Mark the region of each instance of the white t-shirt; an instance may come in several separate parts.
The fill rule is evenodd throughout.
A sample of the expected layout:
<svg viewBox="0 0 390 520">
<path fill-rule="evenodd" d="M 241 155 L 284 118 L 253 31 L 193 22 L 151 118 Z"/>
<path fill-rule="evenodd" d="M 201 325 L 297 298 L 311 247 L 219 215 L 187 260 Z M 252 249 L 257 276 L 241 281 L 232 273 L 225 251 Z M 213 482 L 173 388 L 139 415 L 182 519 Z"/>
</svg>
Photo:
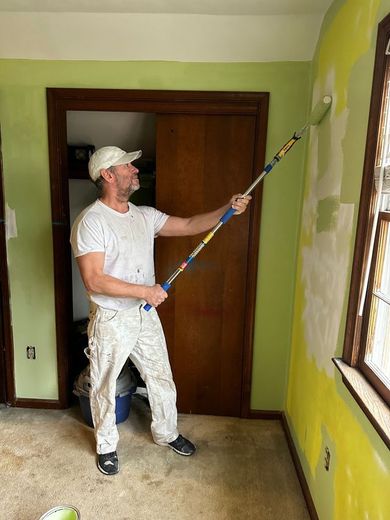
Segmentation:
<svg viewBox="0 0 390 520">
<path fill-rule="evenodd" d="M 76 219 L 72 227 L 70 240 L 75 258 L 91 252 L 105 252 L 103 272 L 124 281 L 135 284 L 155 285 L 154 262 L 154 241 L 155 237 L 168 219 L 168 215 L 148 206 L 139 206 L 129 203 L 129 211 L 125 213 L 120 213 L 97 200 L 83 211 Z M 105 308 L 115 310 L 121 310 L 131 308 L 142 304 L 141 300 L 133 298 L 121 298 L 92 293 L 88 295 L 92 301 Z"/>
</svg>

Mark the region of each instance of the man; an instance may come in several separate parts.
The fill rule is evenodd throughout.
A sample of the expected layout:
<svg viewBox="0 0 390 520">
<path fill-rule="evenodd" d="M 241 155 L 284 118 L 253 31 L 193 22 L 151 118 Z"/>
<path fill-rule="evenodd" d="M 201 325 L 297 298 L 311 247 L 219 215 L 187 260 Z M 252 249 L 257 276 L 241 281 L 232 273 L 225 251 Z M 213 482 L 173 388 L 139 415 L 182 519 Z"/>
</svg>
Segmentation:
<svg viewBox="0 0 390 520">
<path fill-rule="evenodd" d="M 151 207 L 138 207 L 128 202 L 132 193 L 139 189 L 138 169 L 131 163 L 141 156 L 141 151 L 128 153 L 114 146 L 107 146 L 96 151 L 91 157 L 88 165 L 90 177 L 99 190 L 99 198 L 79 215 L 72 228 L 71 243 L 91 304 L 90 320 L 88 330 L 91 386 L 90 401 L 97 446 L 97 462 L 99 470 L 110 476 L 120 471 L 116 449 L 119 438 L 115 418 L 115 398 L 116 380 L 128 357 L 133 361 L 146 385 L 152 414 L 151 430 L 154 441 L 160 445 L 169 447 L 179 454 L 186 456 L 192 455 L 197 448 L 177 432 L 176 391 L 171 372 L 163 331 L 155 308 L 163 302 L 168 296 L 159 284 L 155 284 L 153 254 L 155 236 L 179 236 L 194 235 L 208 230 L 215 226 L 227 209 L 232 206 L 238 215 L 245 210 L 251 197 L 233 196 L 229 204 L 215 211 L 187 218 L 169 216 Z M 146 301 L 153 307 L 148 313 L 142 308 Z"/>
</svg>

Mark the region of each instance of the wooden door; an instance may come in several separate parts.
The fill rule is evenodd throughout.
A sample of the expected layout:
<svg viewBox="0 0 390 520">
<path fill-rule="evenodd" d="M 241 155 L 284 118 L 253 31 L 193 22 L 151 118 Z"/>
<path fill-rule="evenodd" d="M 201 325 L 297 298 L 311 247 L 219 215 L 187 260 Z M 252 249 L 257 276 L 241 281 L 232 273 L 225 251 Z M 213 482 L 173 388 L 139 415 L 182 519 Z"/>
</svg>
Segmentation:
<svg viewBox="0 0 390 520">
<path fill-rule="evenodd" d="M 171 362 L 178 393 L 178 408 L 180 412 L 189 413 L 240 416 L 241 411 L 246 289 L 250 227 L 250 211 L 243 215 L 234 217 L 221 229 L 170 289 L 168 300 L 158 308 L 166 335 Z M 252 181 L 256 126 L 256 116 L 228 115 L 164 115 L 157 117 L 157 147 L 156 206 L 171 215 L 188 216 L 212 210 L 226 204 L 233 194 L 245 191 Z M 193 250 L 207 233 L 195 237 L 159 238 L 156 242 L 156 266 L 157 281 L 163 283 L 172 272 Z"/>
</svg>

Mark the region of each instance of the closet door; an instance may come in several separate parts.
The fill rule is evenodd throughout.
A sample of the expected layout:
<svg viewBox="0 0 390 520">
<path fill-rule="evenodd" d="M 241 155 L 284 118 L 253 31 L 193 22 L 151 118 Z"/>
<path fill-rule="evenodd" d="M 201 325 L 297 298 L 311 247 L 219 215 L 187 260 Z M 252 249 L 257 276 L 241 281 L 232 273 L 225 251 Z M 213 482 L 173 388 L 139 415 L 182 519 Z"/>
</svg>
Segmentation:
<svg viewBox="0 0 390 520">
<path fill-rule="evenodd" d="M 178 410 L 187 413 L 240 416 L 242 384 L 246 287 L 248 260 L 250 215 L 248 210 L 244 215 L 232 217 L 175 282 L 169 292 L 169 298 L 158 308 L 166 335 L 171 363 L 178 392 Z M 215 209 L 227 203 L 233 194 L 245 191 L 252 181 L 256 117 L 237 115 L 203 115 L 163 114 L 157 116 L 157 148 L 156 207 L 171 215 L 186 217 Z M 169 238 L 159 237 L 156 241 L 156 279 L 161 284 L 193 250 L 207 233 L 193 237 Z"/>
</svg>

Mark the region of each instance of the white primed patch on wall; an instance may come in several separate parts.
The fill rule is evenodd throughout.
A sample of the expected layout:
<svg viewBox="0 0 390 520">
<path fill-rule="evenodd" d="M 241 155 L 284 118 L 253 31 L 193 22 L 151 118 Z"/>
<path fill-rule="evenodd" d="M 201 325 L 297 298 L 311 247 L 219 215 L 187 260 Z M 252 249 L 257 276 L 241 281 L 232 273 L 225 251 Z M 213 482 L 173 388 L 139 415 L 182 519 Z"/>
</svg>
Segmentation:
<svg viewBox="0 0 390 520">
<path fill-rule="evenodd" d="M 330 145 L 331 150 L 329 163 L 321 167 L 318 161 L 318 142 L 321 137 L 321 128 L 311 134 L 308 169 L 310 187 L 304 204 L 303 217 L 305 233 L 310 236 L 310 243 L 302 248 L 303 263 L 302 274 L 302 282 L 304 286 L 305 299 L 303 315 L 305 339 L 309 350 L 308 354 L 313 357 L 318 367 L 333 378 L 335 368 L 331 360 L 338 339 L 346 287 L 348 281 L 347 272 L 350 253 L 354 204 L 335 204 L 334 201 L 340 201 L 341 185 L 342 180 L 341 175 L 343 160 L 342 144 L 347 122 L 348 112 L 344 111 L 339 117 L 332 117 L 332 129 Z M 329 227 L 318 224 L 326 210 L 332 214 L 326 215 Z M 331 201 L 332 205 L 324 204 Z M 328 83 L 332 83 L 331 76 Z"/>
</svg>

